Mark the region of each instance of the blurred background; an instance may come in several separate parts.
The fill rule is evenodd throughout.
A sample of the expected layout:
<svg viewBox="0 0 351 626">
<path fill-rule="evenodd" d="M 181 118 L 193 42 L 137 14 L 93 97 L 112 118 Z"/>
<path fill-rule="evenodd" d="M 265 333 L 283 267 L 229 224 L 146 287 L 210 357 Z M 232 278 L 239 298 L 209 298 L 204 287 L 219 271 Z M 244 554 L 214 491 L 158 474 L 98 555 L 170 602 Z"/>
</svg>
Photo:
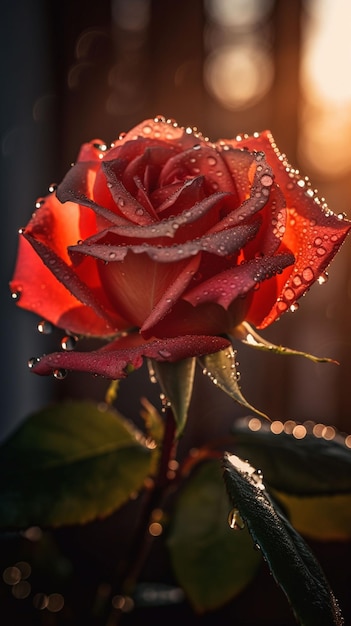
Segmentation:
<svg viewBox="0 0 351 626">
<path fill-rule="evenodd" d="M 29 358 L 58 348 L 62 333 L 38 334 L 38 318 L 16 307 L 7 288 L 15 264 L 18 229 L 27 223 L 38 197 L 45 195 L 50 184 L 59 182 L 76 157 L 80 144 L 97 137 L 108 143 L 143 119 L 161 114 L 177 120 L 180 125 L 195 126 L 212 139 L 235 137 L 238 133 L 271 130 L 281 151 L 287 154 L 292 165 L 308 176 L 333 211 L 351 216 L 351 40 L 350 34 L 351 6 L 348 0 L 116 0 L 85 1 L 3 0 L 0 29 L 2 92 L 0 100 L 1 150 L 1 201 L 0 248 L 2 273 L 1 290 L 1 439 L 5 438 L 26 415 L 54 400 L 69 396 L 103 398 L 107 382 L 72 373 L 63 381 L 33 376 L 26 366 Z M 248 400 L 276 420 L 314 420 L 351 433 L 350 408 L 351 336 L 351 249 L 349 240 L 332 264 L 326 284 L 314 286 L 295 313 L 289 313 L 261 334 L 276 343 L 338 360 L 341 365 L 315 364 L 298 357 L 281 357 L 238 346 L 242 389 Z M 223 397 L 200 372 L 192 406 L 201 412 L 201 421 L 190 420 L 186 441 L 199 443 L 218 430 L 220 416 L 226 429 L 235 416 L 243 415 L 242 409 Z M 145 370 L 137 372 L 121 385 L 118 406 L 128 417 L 137 418 L 141 393 L 159 402 L 155 386 L 149 386 Z M 339 564 L 345 547 L 330 547 L 323 554 L 346 598 L 348 592 Z M 262 579 L 258 598 L 264 601 L 265 583 Z M 94 529 L 87 528 L 88 543 L 93 544 Z M 76 545 L 80 532 L 64 539 Z M 273 602 L 285 606 L 279 592 Z M 241 605 L 247 609 L 247 596 L 243 596 Z"/>
<path fill-rule="evenodd" d="M 28 221 L 38 196 L 45 195 L 51 182 L 59 182 L 76 155 L 80 144 L 97 136 L 108 142 L 144 118 L 161 114 L 175 119 L 182 125 L 195 125 L 213 140 L 270 128 L 282 152 L 286 153 L 292 165 L 311 177 L 312 183 L 336 213 L 350 213 L 351 179 L 351 39 L 348 32 L 351 10 L 348 0 L 102 0 L 98 2 L 29 0 L 5 0 L 2 11 L 1 56 L 3 89 L 1 100 L 1 263 L 3 279 L 1 283 L 1 330 L 2 436 L 31 411 L 68 392 L 81 394 L 78 374 L 63 383 L 35 377 L 27 370 L 27 359 L 57 347 L 57 338 L 43 338 L 36 330 L 37 318 L 16 308 L 7 289 L 15 261 L 18 229 Z M 298 312 L 287 314 L 263 334 L 272 341 L 339 360 L 341 366 L 317 365 L 299 358 L 284 358 L 238 348 L 243 391 L 254 405 L 269 413 L 275 419 L 316 420 L 349 431 L 349 382 L 351 363 L 350 337 L 351 251 L 348 242 L 332 264 L 327 284 L 317 286 L 302 300 Z M 91 389 L 100 393 L 100 383 L 93 380 Z"/>
</svg>

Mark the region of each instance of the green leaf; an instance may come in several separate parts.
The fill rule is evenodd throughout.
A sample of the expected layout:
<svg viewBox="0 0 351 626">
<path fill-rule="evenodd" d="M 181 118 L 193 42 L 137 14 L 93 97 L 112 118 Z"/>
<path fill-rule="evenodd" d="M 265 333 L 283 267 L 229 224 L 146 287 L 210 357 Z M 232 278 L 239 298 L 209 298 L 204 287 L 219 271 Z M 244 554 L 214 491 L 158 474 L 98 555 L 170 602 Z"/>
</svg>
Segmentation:
<svg viewBox="0 0 351 626">
<path fill-rule="evenodd" d="M 286 595 L 301 626 L 342 626 L 343 622 L 339 607 L 320 566 L 312 554 L 308 546 L 283 515 L 274 505 L 264 486 L 261 475 L 247 462 L 234 455 L 226 454 L 224 461 L 224 478 L 229 496 L 234 506 L 238 508 L 243 519 L 246 523 L 254 542 L 259 545 L 275 579 Z"/>
<path fill-rule="evenodd" d="M 246 400 L 242 394 L 238 381 L 238 376 L 236 368 L 236 352 L 230 347 L 215 353 L 207 355 L 198 359 L 203 369 L 203 373 L 208 375 L 212 382 L 231 397 L 238 403 L 247 409 L 267 419 L 269 419 L 265 414 L 256 409 L 250 404 Z"/>
<path fill-rule="evenodd" d="M 170 403 L 177 426 L 176 435 L 178 437 L 182 434 L 187 420 L 188 412 L 192 394 L 194 379 L 196 359 L 194 357 L 174 362 L 164 362 L 152 361 L 152 366 L 157 379 L 166 398 Z"/>
<path fill-rule="evenodd" d="M 259 350 L 272 352 L 277 354 L 284 355 L 302 356 L 317 363 L 331 363 L 338 364 L 338 362 L 330 358 L 324 357 L 317 357 L 311 354 L 276 345 L 263 338 L 246 322 L 243 322 L 233 330 L 232 336 L 249 346 Z"/>
<path fill-rule="evenodd" d="M 149 470 L 151 453 L 142 442 L 141 437 L 121 416 L 111 410 L 104 410 L 91 403 L 68 402 L 47 408 L 29 418 L 0 448 L 0 526 L 4 528 L 24 528 L 32 525 L 51 526 L 84 523 L 99 517 L 106 516 L 126 502 L 132 493 L 140 489 Z"/>
<path fill-rule="evenodd" d="M 351 538 L 351 495 L 346 494 L 332 496 L 300 497 L 285 494 L 274 490 L 274 495 L 279 502 L 283 505 L 291 522 L 298 532 L 314 540 L 323 541 L 349 541 Z"/>
<path fill-rule="evenodd" d="M 190 477 L 178 497 L 168 538 L 168 545 L 175 574 L 195 610 L 201 612 L 216 609 L 234 597 L 253 579 L 261 562 L 261 555 L 254 550 L 250 537 L 246 530 L 240 531 L 231 530 L 227 520 L 230 506 L 223 484 L 220 467 L 218 461 L 208 461 L 199 466 Z"/>
<path fill-rule="evenodd" d="M 279 434 L 274 434 L 266 422 L 262 422 L 260 430 L 252 431 L 247 427 L 247 421 L 238 421 L 232 429 L 235 443 L 235 452 L 242 458 L 247 458 L 256 467 L 260 468 L 264 473 L 266 481 L 273 488 L 286 493 L 303 496 L 329 495 L 347 493 L 351 494 L 351 451 L 343 442 L 336 439 L 326 440 L 308 433 L 302 439 L 297 439 L 294 435 L 283 432 Z"/>
</svg>

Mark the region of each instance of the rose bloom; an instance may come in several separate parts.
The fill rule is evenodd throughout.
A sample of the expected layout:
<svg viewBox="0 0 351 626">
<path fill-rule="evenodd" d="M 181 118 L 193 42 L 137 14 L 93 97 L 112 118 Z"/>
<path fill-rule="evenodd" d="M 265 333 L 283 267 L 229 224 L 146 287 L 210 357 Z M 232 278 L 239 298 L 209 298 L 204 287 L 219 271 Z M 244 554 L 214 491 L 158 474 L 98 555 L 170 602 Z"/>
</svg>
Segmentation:
<svg viewBox="0 0 351 626">
<path fill-rule="evenodd" d="M 194 129 L 180 127 L 173 121 L 159 117 L 142 123 L 123 135 L 108 148 L 99 139 L 83 145 L 77 160 L 56 190 L 36 203 L 38 207 L 27 227 L 20 231 L 19 251 L 11 290 L 19 305 L 36 313 L 74 335 L 93 336 L 105 339 L 104 347 L 93 351 L 57 352 L 38 359 L 33 369 L 40 374 L 47 374 L 58 368 L 82 370 L 115 378 L 124 376 L 128 365 L 140 367 L 144 356 L 167 362 L 215 352 L 230 346 L 229 337 L 244 320 L 260 328 L 265 328 L 296 303 L 328 266 L 347 234 L 351 224 L 327 209 L 314 194 L 308 182 L 290 167 L 279 151 L 269 131 L 212 143 Z"/>
</svg>

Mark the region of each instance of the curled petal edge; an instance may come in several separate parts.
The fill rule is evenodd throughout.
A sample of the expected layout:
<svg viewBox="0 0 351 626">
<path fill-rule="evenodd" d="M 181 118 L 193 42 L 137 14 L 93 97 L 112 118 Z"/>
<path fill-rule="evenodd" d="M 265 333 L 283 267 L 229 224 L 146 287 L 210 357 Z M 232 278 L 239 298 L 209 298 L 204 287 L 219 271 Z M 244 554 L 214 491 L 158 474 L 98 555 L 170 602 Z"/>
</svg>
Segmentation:
<svg viewBox="0 0 351 626">
<path fill-rule="evenodd" d="M 221 337 L 194 335 L 189 335 L 164 339 L 156 339 L 145 342 L 140 336 L 130 335 L 130 344 L 128 348 L 128 337 L 122 337 L 98 350 L 87 352 L 57 352 L 42 356 L 32 367 L 33 372 L 40 375 L 50 375 L 56 370 L 70 370 L 86 372 L 113 379 L 117 379 L 126 377 L 130 368 L 137 369 L 141 367 L 144 358 L 149 358 L 161 362 L 175 362 L 187 358 L 213 353 L 228 347 L 231 343 L 226 339 Z M 134 344 L 139 340 L 143 342 L 139 345 Z"/>
</svg>

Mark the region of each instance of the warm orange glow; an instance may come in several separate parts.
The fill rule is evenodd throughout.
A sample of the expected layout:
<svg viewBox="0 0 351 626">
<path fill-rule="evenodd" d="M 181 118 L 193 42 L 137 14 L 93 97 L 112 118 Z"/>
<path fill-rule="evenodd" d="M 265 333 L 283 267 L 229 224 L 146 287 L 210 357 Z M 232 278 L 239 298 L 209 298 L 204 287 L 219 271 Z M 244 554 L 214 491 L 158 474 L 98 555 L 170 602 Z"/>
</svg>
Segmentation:
<svg viewBox="0 0 351 626">
<path fill-rule="evenodd" d="M 223 106 L 229 109 L 239 109 L 251 106 L 261 99 L 267 92 L 271 85 L 273 77 L 273 68 L 270 56 L 264 47 L 258 47 L 255 41 L 251 43 L 246 41 L 239 45 L 235 44 L 218 48 L 207 58 L 204 68 L 204 78 L 207 89 Z"/>
<path fill-rule="evenodd" d="M 158 522 L 152 522 L 149 526 L 149 533 L 154 537 L 160 536 L 162 534 L 163 530 L 163 529 L 162 525 Z"/>
<path fill-rule="evenodd" d="M 321 2 L 310 0 L 307 5 L 307 15 L 304 20 L 301 72 L 300 77 L 304 101 L 302 109 L 300 139 L 301 153 L 300 160 L 323 176 L 331 177 L 346 174 L 351 168 L 350 161 L 351 103 L 351 82 L 348 77 L 351 60 L 351 40 L 349 34 L 349 26 L 351 19 L 351 4 L 346 0 L 339 0 L 336 11 L 335 0 L 325 0 Z"/>
<path fill-rule="evenodd" d="M 280 434 L 283 432 L 284 428 L 284 424 L 280 421 L 277 420 L 277 421 L 272 422 L 270 426 L 270 429 L 273 434 Z"/>
<path fill-rule="evenodd" d="M 251 418 L 248 424 L 249 429 L 253 431 L 258 431 L 260 430 L 262 425 L 260 420 L 257 418 Z"/>
<path fill-rule="evenodd" d="M 296 425 L 293 430 L 292 432 L 293 436 L 297 439 L 302 439 L 306 436 L 307 432 L 307 431 L 304 425 Z"/>
</svg>

